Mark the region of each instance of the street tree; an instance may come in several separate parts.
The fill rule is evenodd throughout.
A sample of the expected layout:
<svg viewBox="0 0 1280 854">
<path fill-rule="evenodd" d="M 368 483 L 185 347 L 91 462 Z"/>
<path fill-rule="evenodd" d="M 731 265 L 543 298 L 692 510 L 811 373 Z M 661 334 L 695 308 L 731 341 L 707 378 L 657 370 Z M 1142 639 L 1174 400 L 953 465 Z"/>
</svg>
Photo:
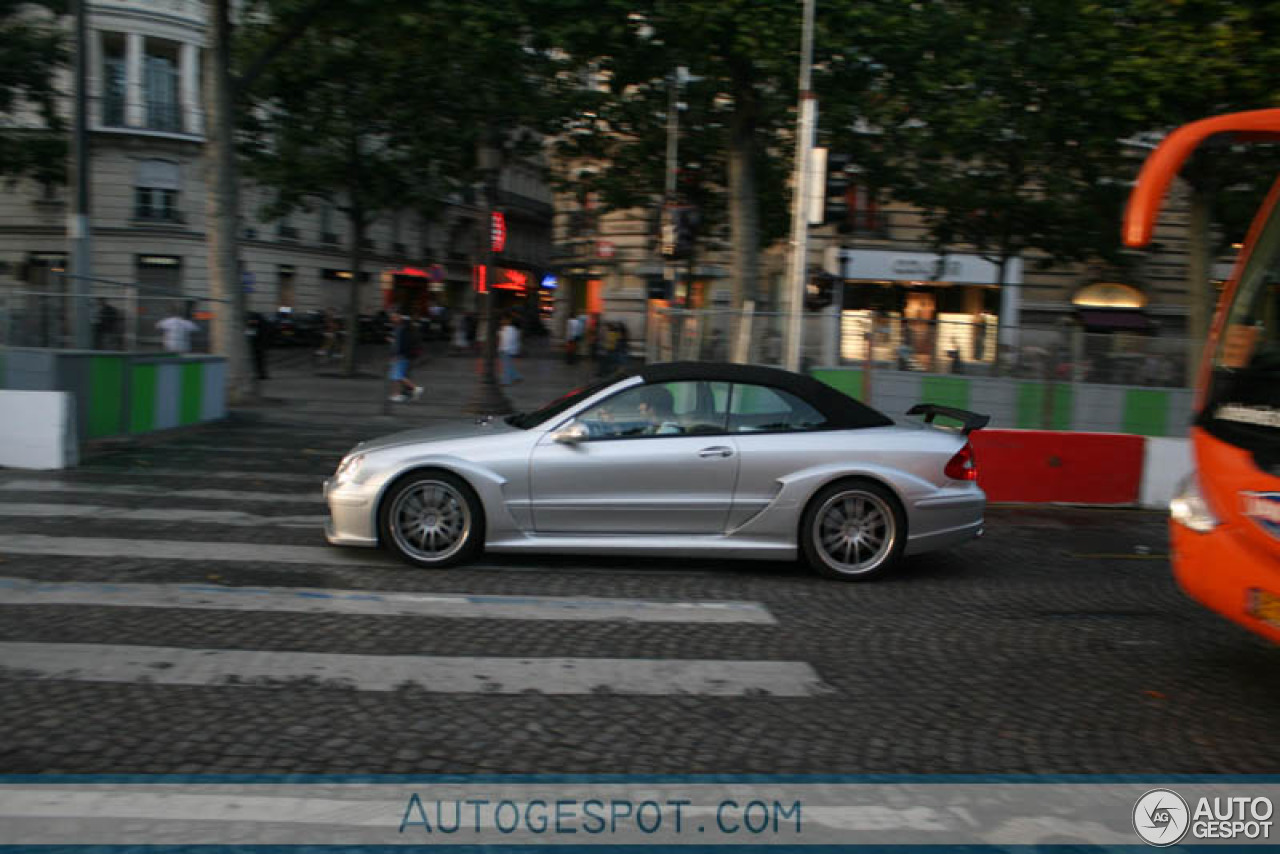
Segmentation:
<svg viewBox="0 0 1280 854">
<path fill-rule="evenodd" d="M 1280 103 L 1280 87 L 1276 86 L 1274 69 L 1280 57 L 1280 1 L 1235 4 L 1224 0 L 1184 0 L 1175 4 L 1153 0 L 1130 0 L 1129 8 L 1131 49 L 1116 59 L 1116 71 L 1133 82 L 1132 108 L 1152 132 L 1169 131 L 1186 122 L 1222 113 L 1273 107 Z M 1210 259 L 1231 243 L 1242 240 L 1251 212 L 1276 173 L 1277 152 L 1263 153 L 1256 146 L 1208 145 L 1196 154 L 1180 173 L 1189 188 L 1188 261 L 1186 284 L 1188 315 L 1188 376 L 1194 376 L 1208 332 L 1209 320 L 1216 295 L 1210 286 Z"/>
<path fill-rule="evenodd" d="M 800 4 L 778 0 L 693 0 L 685 3 L 566 0 L 544 2 L 558 44 L 582 67 L 594 70 L 597 82 L 591 109 L 570 128 L 562 154 L 596 161 L 590 179 L 614 207 L 652 199 L 662 193 L 669 76 L 678 67 L 687 67 L 695 79 L 681 95 L 689 109 L 681 117 L 680 162 L 699 164 L 684 190 L 707 206 L 706 214 L 714 221 L 720 208 L 729 222 L 732 248 L 731 272 L 735 304 L 760 299 L 759 256 L 762 245 L 786 232 L 784 176 L 794 140 L 795 98 L 801 36 Z M 820 41 L 815 50 L 820 64 L 830 47 Z"/>
<path fill-rule="evenodd" d="M 394 4 L 352 4 L 330 13 L 300 34 L 292 49 L 267 66 L 246 99 L 241 117 L 241 143 L 247 174 L 258 184 L 276 192 L 269 213 L 280 217 L 297 208 L 329 205 L 343 213 L 348 224 L 349 286 L 345 310 L 346 338 L 342 369 L 350 376 L 355 372 L 361 286 L 368 229 L 381 213 L 405 205 L 414 164 L 404 105 L 423 82 L 414 76 L 421 64 L 401 30 L 400 9 Z M 258 54 L 271 37 L 271 19 L 258 26 L 251 20 L 244 29 L 241 48 L 247 54 Z"/>
<path fill-rule="evenodd" d="M 54 0 L 39 3 L 28 0 L 0 0 L 0 115 L 6 119 L 0 122 L 0 179 L 15 180 L 26 177 L 47 184 L 64 183 L 67 163 L 66 124 L 56 107 L 64 93 L 60 89 L 56 74 L 69 62 L 66 39 L 57 17 L 66 11 L 65 3 Z"/>
<path fill-rule="evenodd" d="M 1104 3 L 1085 6 L 1063 0 L 1012 5 L 994 0 L 961 3 L 935 0 L 907 4 L 872 1 L 846 10 L 836 25 L 849 34 L 848 46 L 827 70 L 827 84 L 845 97 L 834 98 L 827 125 L 833 147 L 852 152 L 869 188 L 919 208 L 938 251 L 965 244 L 999 266 L 1001 286 L 1011 260 L 1035 249 L 1054 261 L 1097 259 L 1122 265 L 1118 220 L 1134 161 L 1120 142 L 1134 130 L 1134 119 L 1122 107 L 1124 81 L 1109 80 L 1106 73 L 1126 20 Z"/>
</svg>

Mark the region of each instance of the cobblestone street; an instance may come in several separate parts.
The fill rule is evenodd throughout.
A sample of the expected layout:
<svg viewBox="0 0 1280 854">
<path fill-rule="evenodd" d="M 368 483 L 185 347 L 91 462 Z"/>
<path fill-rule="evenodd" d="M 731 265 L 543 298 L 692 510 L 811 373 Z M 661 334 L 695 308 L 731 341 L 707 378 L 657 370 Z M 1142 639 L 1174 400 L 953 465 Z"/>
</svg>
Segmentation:
<svg viewBox="0 0 1280 854">
<path fill-rule="evenodd" d="M 276 404 L 239 412 L 225 423 L 150 441 L 98 448 L 76 470 L 59 473 L 0 471 L 0 767 L 9 773 L 767 772 L 772 773 L 1276 773 L 1280 766 L 1274 723 L 1280 709 L 1279 652 L 1183 599 L 1169 576 L 1163 515 L 1130 510 L 991 508 L 985 538 L 951 552 L 909 559 L 901 572 L 869 584 L 834 584 L 789 563 L 581 558 L 483 558 L 475 567 L 415 572 L 379 552 L 331 548 L 323 541 L 320 484 L 351 444 L 418 418 L 437 417 L 445 404 L 380 416 L 373 378 L 359 387 L 366 410 L 343 412 L 335 392 L 306 406 L 319 381 L 300 370 Z M 565 378 L 533 363 L 515 396 L 537 399 Z M 426 382 L 442 396 L 451 370 L 454 400 L 471 377 L 443 357 Z"/>
</svg>

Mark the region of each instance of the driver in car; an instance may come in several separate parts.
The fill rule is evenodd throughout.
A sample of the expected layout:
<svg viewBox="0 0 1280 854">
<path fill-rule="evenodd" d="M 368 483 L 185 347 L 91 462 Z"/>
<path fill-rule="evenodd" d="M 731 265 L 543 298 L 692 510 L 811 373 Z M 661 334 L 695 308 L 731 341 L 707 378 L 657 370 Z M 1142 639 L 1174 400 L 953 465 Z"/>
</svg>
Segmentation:
<svg viewBox="0 0 1280 854">
<path fill-rule="evenodd" d="M 677 421 L 674 411 L 674 402 L 671 392 L 663 386 L 650 386 L 640 390 L 639 411 L 649 424 L 642 435 L 675 435 L 684 432 Z"/>
</svg>

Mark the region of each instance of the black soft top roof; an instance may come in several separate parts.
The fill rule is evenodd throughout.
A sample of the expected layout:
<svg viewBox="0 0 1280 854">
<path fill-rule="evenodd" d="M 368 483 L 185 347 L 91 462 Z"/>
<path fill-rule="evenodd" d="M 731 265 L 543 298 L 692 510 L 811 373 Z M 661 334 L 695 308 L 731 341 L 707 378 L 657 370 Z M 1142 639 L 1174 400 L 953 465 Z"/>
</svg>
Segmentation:
<svg viewBox="0 0 1280 854">
<path fill-rule="evenodd" d="M 684 361 L 653 364 L 633 371 L 647 383 L 661 383 L 685 380 L 696 380 L 728 382 L 760 385 L 782 389 L 804 400 L 824 415 L 831 429 L 850 429 L 881 426 L 891 426 L 894 422 L 882 413 L 811 377 L 771 367 L 728 363 Z"/>
</svg>

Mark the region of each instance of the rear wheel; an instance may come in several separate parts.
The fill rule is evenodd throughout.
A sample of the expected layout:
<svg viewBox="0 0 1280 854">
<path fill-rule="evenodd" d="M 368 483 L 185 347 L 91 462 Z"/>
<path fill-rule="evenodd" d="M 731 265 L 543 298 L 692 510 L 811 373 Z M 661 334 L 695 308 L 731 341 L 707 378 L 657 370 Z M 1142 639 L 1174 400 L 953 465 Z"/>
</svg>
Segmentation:
<svg viewBox="0 0 1280 854">
<path fill-rule="evenodd" d="M 384 499 L 379 513 L 382 541 L 402 559 L 417 566 L 434 568 L 451 566 L 472 559 L 483 543 L 483 515 L 476 494 L 463 480 L 447 472 L 425 471 L 410 474 L 397 483 Z"/>
<path fill-rule="evenodd" d="M 800 530 L 800 547 L 810 567 L 824 576 L 841 580 L 862 580 L 883 574 L 897 565 L 905 545 L 906 533 L 905 517 L 895 496 L 886 488 L 872 481 L 856 480 L 836 483 L 821 490 L 809 504 L 802 519 Z"/>
</svg>

